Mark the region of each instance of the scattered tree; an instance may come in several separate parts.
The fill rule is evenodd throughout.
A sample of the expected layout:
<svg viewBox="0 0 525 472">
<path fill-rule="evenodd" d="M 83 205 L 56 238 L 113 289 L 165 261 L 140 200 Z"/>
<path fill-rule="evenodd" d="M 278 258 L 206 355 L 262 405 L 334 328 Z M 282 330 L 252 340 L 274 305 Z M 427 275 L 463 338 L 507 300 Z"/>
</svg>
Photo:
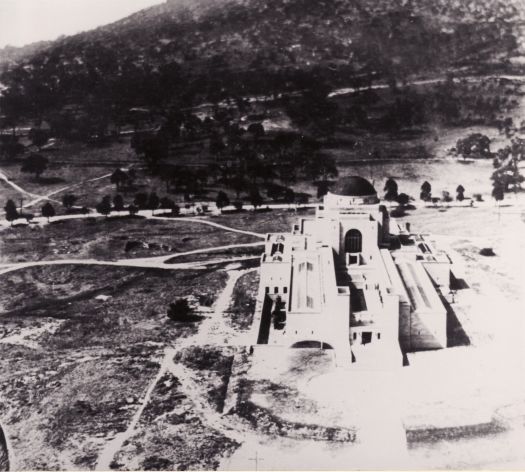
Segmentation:
<svg viewBox="0 0 525 472">
<path fill-rule="evenodd" d="M 21 169 L 22 172 L 36 174 L 34 175 L 38 180 L 48 167 L 49 162 L 48 158 L 39 154 L 30 154 L 23 163 Z"/>
<path fill-rule="evenodd" d="M 398 195 L 398 185 L 397 183 L 394 179 L 390 178 L 386 181 L 384 189 L 385 193 L 385 200 L 390 201 L 394 201 L 397 199 Z"/>
<path fill-rule="evenodd" d="M 134 200 L 134 204 L 141 209 L 146 209 L 148 204 L 148 194 L 146 193 L 137 193 Z"/>
<path fill-rule="evenodd" d="M 148 205 L 147 203 L 148 208 L 152 211 L 152 217 L 153 215 L 155 210 L 159 207 L 160 203 L 160 200 L 158 196 L 155 192 L 151 192 L 148 198 Z"/>
<path fill-rule="evenodd" d="M 113 207 L 115 211 L 124 211 L 125 207 L 124 202 L 122 195 L 118 194 L 114 196 L 113 201 Z"/>
<path fill-rule="evenodd" d="M 495 199 L 499 207 L 499 202 L 503 200 L 504 198 L 504 187 L 499 181 L 495 181 L 494 184 L 493 188 L 492 193 L 493 198 Z"/>
<path fill-rule="evenodd" d="M 41 210 L 42 216 L 46 218 L 47 218 L 48 222 L 49 222 L 51 217 L 55 216 L 55 210 L 51 203 L 47 201 L 43 206 Z"/>
<path fill-rule="evenodd" d="M 400 193 L 397 197 L 397 199 L 396 200 L 399 205 L 403 207 L 407 205 L 409 203 L 410 199 L 410 197 L 405 193 Z"/>
<path fill-rule="evenodd" d="M 219 191 L 217 195 L 216 201 L 216 205 L 221 211 L 222 213 L 222 209 L 227 206 L 230 205 L 230 201 L 227 194 L 223 191 Z"/>
<path fill-rule="evenodd" d="M 456 200 L 458 201 L 462 201 L 465 199 L 464 194 L 465 190 L 463 186 L 461 185 L 459 185 L 456 190 Z"/>
<path fill-rule="evenodd" d="M 135 216 L 138 212 L 139 211 L 138 207 L 132 204 L 131 203 L 128 207 L 128 211 L 130 216 Z"/>
<path fill-rule="evenodd" d="M 264 126 L 260 123 L 253 123 L 248 126 L 247 131 L 252 134 L 255 138 L 259 138 L 263 136 L 264 136 L 265 132 Z"/>
<path fill-rule="evenodd" d="M 260 194 L 258 189 L 255 186 L 251 191 L 249 197 L 250 203 L 254 206 L 254 210 L 255 209 L 263 203 L 263 200 Z"/>
<path fill-rule="evenodd" d="M 170 304 L 167 313 L 168 318 L 173 321 L 178 322 L 182 322 L 187 321 L 191 318 L 192 310 L 189 304 L 187 299 L 183 298 L 181 298 Z"/>
<path fill-rule="evenodd" d="M 73 207 L 77 200 L 77 197 L 73 194 L 67 193 L 69 194 L 65 194 L 62 199 L 62 203 L 65 208 L 69 210 L 70 209 Z"/>
<path fill-rule="evenodd" d="M 111 204 L 111 200 L 110 196 L 106 196 L 102 198 L 102 199 L 96 207 L 96 211 L 100 214 L 106 216 L 106 217 L 110 214 L 112 209 Z"/>
<path fill-rule="evenodd" d="M 450 196 L 450 192 L 445 190 L 443 190 L 442 193 L 442 197 L 444 202 L 450 202 L 454 199 Z"/>
<path fill-rule="evenodd" d="M 131 186 L 133 185 L 137 177 L 137 176 L 136 172 L 134 168 L 132 168 L 128 171 L 127 176 L 127 183 Z"/>
<path fill-rule="evenodd" d="M 330 183 L 329 181 L 319 181 L 315 183 L 315 184 L 317 188 L 317 198 L 319 199 L 323 197 L 327 194 L 329 189 Z"/>
<path fill-rule="evenodd" d="M 160 199 L 160 203 L 159 207 L 162 209 L 166 209 L 173 210 L 175 203 L 171 198 L 167 197 L 164 197 Z"/>
<path fill-rule="evenodd" d="M 33 128 L 29 131 L 28 136 L 31 141 L 32 141 L 33 145 L 37 146 L 40 150 L 48 141 L 50 137 L 48 131 L 46 130 L 35 128 Z"/>
<path fill-rule="evenodd" d="M 286 188 L 285 192 L 284 193 L 284 202 L 290 204 L 294 203 L 296 198 L 296 195 L 292 188 Z"/>
<path fill-rule="evenodd" d="M 5 208 L 4 206 L 5 216 L 6 220 L 10 222 L 12 226 L 12 224 L 19 216 L 16 206 L 16 205 L 13 200 L 9 199 L 6 203 Z"/>
<path fill-rule="evenodd" d="M 457 141 L 456 148 L 457 153 L 465 159 L 468 157 L 479 158 L 487 158 L 491 157 L 490 145 L 491 141 L 489 137 L 479 133 L 475 133 Z"/>
<path fill-rule="evenodd" d="M 122 170 L 118 167 L 113 173 L 110 178 L 111 183 L 115 184 L 116 186 L 116 190 L 118 191 L 128 179 L 128 175 Z"/>
<path fill-rule="evenodd" d="M 47 143 L 49 140 L 49 131 L 43 129 L 35 128 L 30 128 L 28 136 L 32 143 L 39 149 L 41 149 L 43 145 Z"/>
<path fill-rule="evenodd" d="M 430 201 L 432 197 L 431 196 L 431 190 L 432 192 L 431 184 L 427 181 L 426 181 L 422 184 L 421 188 L 420 199 L 424 201 Z"/>
</svg>

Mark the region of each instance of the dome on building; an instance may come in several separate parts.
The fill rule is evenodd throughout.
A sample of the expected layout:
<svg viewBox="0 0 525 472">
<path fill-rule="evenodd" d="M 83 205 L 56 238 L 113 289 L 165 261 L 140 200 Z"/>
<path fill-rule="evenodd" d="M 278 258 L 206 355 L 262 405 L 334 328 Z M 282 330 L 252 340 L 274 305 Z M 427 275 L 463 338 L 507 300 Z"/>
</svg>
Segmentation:
<svg viewBox="0 0 525 472">
<path fill-rule="evenodd" d="M 330 191 L 331 193 L 342 196 L 367 196 L 376 195 L 376 191 L 372 184 L 367 180 L 361 177 L 357 176 L 342 177 Z"/>
</svg>

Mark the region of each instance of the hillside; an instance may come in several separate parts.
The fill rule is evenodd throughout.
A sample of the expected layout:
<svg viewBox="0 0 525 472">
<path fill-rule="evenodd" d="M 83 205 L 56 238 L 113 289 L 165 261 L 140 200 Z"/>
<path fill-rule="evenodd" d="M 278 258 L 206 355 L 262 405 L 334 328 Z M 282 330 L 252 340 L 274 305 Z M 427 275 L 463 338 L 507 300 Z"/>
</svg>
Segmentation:
<svg viewBox="0 0 525 472">
<path fill-rule="evenodd" d="M 21 47 L 17 47 L 8 45 L 0 49 L 0 66 L 7 66 L 14 65 L 44 50 L 52 45 L 52 41 L 38 41 L 40 42 L 31 43 Z"/>
<path fill-rule="evenodd" d="M 518 1 L 513 4 L 503 0 L 473 0 L 469 2 L 454 0 L 266 0 L 170 0 L 163 4 L 146 9 L 120 21 L 89 32 L 59 40 L 44 50 L 23 58 L 0 77 L 0 81 L 9 88 L 4 97 L 2 110 L 4 114 L 39 116 L 73 105 L 82 105 L 92 112 L 109 111 L 118 114 L 132 106 L 164 107 L 170 102 L 189 104 L 242 95 L 300 89 L 321 81 L 333 86 L 380 79 L 401 81 L 410 76 L 455 70 L 478 72 L 509 69 L 508 59 L 519 52 L 519 27 L 525 16 Z"/>
</svg>

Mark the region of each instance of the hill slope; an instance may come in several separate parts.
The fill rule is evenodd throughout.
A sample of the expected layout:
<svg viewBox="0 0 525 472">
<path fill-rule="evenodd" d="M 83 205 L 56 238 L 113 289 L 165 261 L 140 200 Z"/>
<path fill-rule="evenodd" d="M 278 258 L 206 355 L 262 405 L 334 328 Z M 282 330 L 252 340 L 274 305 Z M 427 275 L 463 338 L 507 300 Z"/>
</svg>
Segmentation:
<svg viewBox="0 0 525 472">
<path fill-rule="evenodd" d="M 5 72 L 0 79 L 9 89 L 3 101 L 3 112 L 15 108 L 27 114 L 38 115 L 73 104 L 106 109 L 109 104 L 122 110 L 136 105 L 163 106 L 171 101 L 186 103 L 252 93 L 266 93 L 304 87 L 320 79 L 334 85 L 347 84 L 351 79 L 373 77 L 402 79 L 408 76 L 460 68 L 474 70 L 503 67 L 518 48 L 517 28 L 525 16 L 517 0 L 515 5 L 504 0 L 363 0 L 168 0 L 168 2 L 142 11 L 110 25 L 58 41 Z"/>
</svg>

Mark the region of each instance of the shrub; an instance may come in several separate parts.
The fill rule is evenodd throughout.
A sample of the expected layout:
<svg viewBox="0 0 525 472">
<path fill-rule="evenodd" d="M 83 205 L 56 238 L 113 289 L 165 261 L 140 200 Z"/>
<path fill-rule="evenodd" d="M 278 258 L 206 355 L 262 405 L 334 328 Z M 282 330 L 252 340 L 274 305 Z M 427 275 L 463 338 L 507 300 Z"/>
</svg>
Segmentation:
<svg viewBox="0 0 525 472">
<path fill-rule="evenodd" d="M 483 199 L 481 194 L 474 194 L 473 196 L 476 202 L 483 202 Z"/>
<path fill-rule="evenodd" d="M 483 256 L 490 257 L 496 256 L 492 248 L 482 248 L 479 252 L 479 254 Z"/>
<path fill-rule="evenodd" d="M 168 309 L 167 314 L 168 318 L 173 321 L 180 322 L 188 321 L 191 319 L 192 311 L 191 307 L 189 305 L 188 300 L 184 298 L 180 298 L 173 303 L 171 303 Z"/>
</svg>

